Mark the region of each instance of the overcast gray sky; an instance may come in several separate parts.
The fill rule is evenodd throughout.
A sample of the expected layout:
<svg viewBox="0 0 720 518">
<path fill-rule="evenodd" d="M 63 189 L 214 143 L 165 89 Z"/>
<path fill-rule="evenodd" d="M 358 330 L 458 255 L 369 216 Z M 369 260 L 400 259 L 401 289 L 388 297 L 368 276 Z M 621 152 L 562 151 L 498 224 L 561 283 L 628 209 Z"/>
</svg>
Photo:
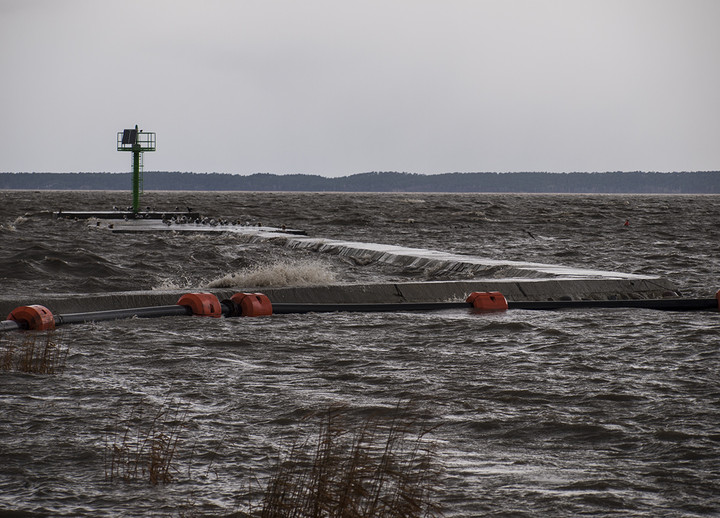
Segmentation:
<svg viewBox="0 0 720 518">
<path fill-rule="evenodd" d="M 130 171 L 130 154 L 116 151 L 116 132 L 135 126 L 157 133 L 157 152 L 145 154 L 145 170 L 239 173 L 301 173 L 339 176 L 370 171 L 402 171 L 426 174 L 461 171 L 669 171 L 720 170 L 720 0 L 193 0 L 0 0 L 0 172 Z"/>
</svg>

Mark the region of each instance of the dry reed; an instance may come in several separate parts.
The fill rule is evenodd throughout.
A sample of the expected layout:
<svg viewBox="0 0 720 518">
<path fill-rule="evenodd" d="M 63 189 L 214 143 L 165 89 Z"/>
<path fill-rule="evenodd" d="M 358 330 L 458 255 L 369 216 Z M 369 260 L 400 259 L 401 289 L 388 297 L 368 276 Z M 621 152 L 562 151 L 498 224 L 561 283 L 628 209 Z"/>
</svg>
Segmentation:
<svg viewBox="0 0 720 518">
<path fill-rule="evenodd" d="M 430 429 L 422 429 L 410 418 L 408 409 L 398 407 L 392 417 L 372 416 L 359 423 L 352 423 L 341 407 L 333 407 L 327 412 L 316 441 L 293 446 L 286 459 L 280 462 L 265 491 L 261 517 L 424 517 L 441 515 L 433 499 L 439 476 L 435 442 L 427 438 Z"/>
<path fill-rule="evenodd" d="M 114 427 L 105 440 L 105 479 L 109 481 L 146 481 L 153 485 L 170 483 L 174 480 L 177 470 L 174 464 L 175 456 L 182 430 L 187 425 L 187 406 L 167 400 L 160 408 L 150 414 L 149 419 L 144 418 L 144 406 L 140 403 L 133 408 L 127 418 L 116 420 Z"/>
<path fill-rule="evenodd" d="M 64 370 L 69 348 L 61 344 L 55 331 L 29 331 L 15 334 L 0 336 L 2 348 L 0 352 L 0 371 L 19 372 L 38 374 L 58 374 Z"/>
</svg>

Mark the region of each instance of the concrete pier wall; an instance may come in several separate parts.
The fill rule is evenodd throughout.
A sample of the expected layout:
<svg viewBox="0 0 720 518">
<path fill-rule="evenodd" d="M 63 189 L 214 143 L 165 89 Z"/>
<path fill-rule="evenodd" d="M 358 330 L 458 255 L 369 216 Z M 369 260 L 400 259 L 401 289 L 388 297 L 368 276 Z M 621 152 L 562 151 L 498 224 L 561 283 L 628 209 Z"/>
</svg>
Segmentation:
<svg viewBox="0 0 720 518">
<path fill-rule="evenodd" d="M 309 250 L 348 257 L 362 264 L 382 263 L 407 268 L 421 269 L 435 273 L 464 273 L 473 280 L 360 284 L 343 284 L 324 286 L 272 288 L 239 286 L 235 289 L 210 290 L 199 288 L 192 290 L 119 292 L 100 294 L 28 294 L 21 298 L 0 296 L 0 319 L 20 305 L 41 304 L 57 314 L 175 304 L 182 294 L 192 291 L 210 291 L 223 301 L 238 292 L 263 292 L 275 303 L 347 303 L 462 302 L 472 291 L 501 291 L 509 301 L 606 300 L 662 298 L 676 295 L 677 290 L 669 281 L 656 277 L 527 262 L 497 260 L 430 250 L 382 244 L 332 240 L 298 235 L 273 228 L 236 225 L 173 224 L 156 220 L 145 219 L 118 222 L 113 225 L 113 232 L 232 232 L 242 241 L 270 243 L 288 248 Z"/>
<path fill-rule="evenodd" d="M 583 300 L 604 300 L 658 298 L 671 296 L 676 288 L 665 279 L 485 279 L 468 281 L 388 283 L 275 288 L 245 288 L 214 290 L 187 290 L 119 292 L 100 294 L 28 294 L 21 298 L 0 297 L 0 319 L 4 317 L 19 305 L 42 304 L 57 314 L 175 304 L 183 294 L 193 291 L 211 291 L 221 300 L 228 299 L 236 292 L 263 292 L 276 303 L 388 303 L 411 302 L 462 301 L 473 291 L 499 291 L 512 301 Z"/>
<path fill-rule="evenodd" d="M 335 240 L 300 235 L 272 227 L 254 227 L 239 225 L 211 225 L 191 223 L 181 224 L 166 224 L 151 220 L 133 220 L 114 224 L 112 232 L 117 233 L 133 232 L 137 233 L 152 232 L 209 233 L 219 232 L 235 234 L 241 242 L 256 243 L 268 243 L 293 249 L 308 250 L 350 258 L 361 264 L 382 263 L 400 267 L 419 269 L 439 274 L 448 273 L 461 273 L 479 278 L 507 279 L 512 278 L 544 278 L 561 277 L 571 279 L 582 279 L 593 278 L 634 280 L 651 279 L 655 277 L 608 271 L 587 269 L 539 263 L 491 259 L 477 256 L 457 254 L 441 251 L 375 243 Z"/>
</svg>

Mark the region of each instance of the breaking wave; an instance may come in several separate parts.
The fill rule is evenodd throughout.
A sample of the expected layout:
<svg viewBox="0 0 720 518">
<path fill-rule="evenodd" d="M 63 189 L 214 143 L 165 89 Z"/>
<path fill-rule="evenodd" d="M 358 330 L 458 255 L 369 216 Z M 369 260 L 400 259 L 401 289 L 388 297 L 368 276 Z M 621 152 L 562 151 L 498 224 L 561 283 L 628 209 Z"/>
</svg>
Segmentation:
<svg viewBox="0 0 720 518">
<path fill-rule="evenodd" d="M 18 228 L 16 228 L 18 224 L 21 224 L 27 221 L 27 218 L 23 216 L 18 216 L 12 223 L 2 224 L 0 224 L 0 230 L 6 230 L 12 232 L 16 232 Z"/>
<path fill-rule="evenodd" d="M 159 284 L 151 288 L 152 291 L 181 290 L 184 289 L 190 289 L 194 288 L 194 284 L 192 280 L 187 277 L 183 277 L 181 278 L 167 279 L 163 279 Z"/>
<path fill-rule="evenodd" d="M 241 287 L 245 288 L 256 287 L 282 287 L 301 286 L 324 285 L 336 282 L 336 275 L 325 265 L 318 261 L 303 260 L 301 261 L 283 261 L 268 265 L 260 265 L 235 272 L 213 280 L 206 284 L 206 288 L 228 288 Z"/>
</svg>

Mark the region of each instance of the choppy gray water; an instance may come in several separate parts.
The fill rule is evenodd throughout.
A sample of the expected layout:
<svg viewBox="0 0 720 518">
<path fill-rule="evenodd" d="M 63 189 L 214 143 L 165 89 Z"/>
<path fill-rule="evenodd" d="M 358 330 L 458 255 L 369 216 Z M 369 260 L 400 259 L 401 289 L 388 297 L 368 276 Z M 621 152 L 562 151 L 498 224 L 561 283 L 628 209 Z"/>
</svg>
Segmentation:
<svg viewBox="0 0 720 518">
<path fill-rule="evenodd" d="M 261 486 L 274 462 L 292 440 L 308 431 L 307 413 L 340 401 L 358 415 L 413 400 L 438 441 L 443 472 L 436 495 L 447 516 L 708 516 L 720 514 L 720 315 L 711 312 L 671 313 L 647 310 L 575 310 L 552 312 L 515 311 L 482 315 L 463 311 L 393 314 L 310 314 L 251 319 L 162 318 L 125 320 L 64 327 L 59 336 L 70 349 L 63 374 L 45 375 L 0 372 L 0 516 L 177 516 L 182 502 L 192 501 L 201 514 L 221 516 L 243 507 L 249 481 Z M 674 281 L 684 296 L 711 297 L 719 287 L 720 196 L 610 196 L 270 193 L 148 193 L 142 202 L 164 211 L 188 206 L 210 215 L 305 229 L 310 235 L 403 245 L 490 257 L 664 276 Z M 285 265 L 274 272 L 289 270 L 299 253 L 270 245 L 240 243 L 230 235 L 156 235 L 112 234 L 81 222 L 51 219 L 42 210 L 92 210 L 127 204 L 127 193 L 0 192 L 0 276 L 4 294 L 119 291 L 174 286 L 192 288 L 255 265 Z M 170 400 L 188 408 L 188 423 L 178 450 L 176 482 L 163 486 L 105 480 L 104 461 L 108 432 L 123 414 L 136 407 L 160 408 Z M 429 274 L 306 253 L 299 257 L 340 282 L 423 279 Z"/>
</svg>

